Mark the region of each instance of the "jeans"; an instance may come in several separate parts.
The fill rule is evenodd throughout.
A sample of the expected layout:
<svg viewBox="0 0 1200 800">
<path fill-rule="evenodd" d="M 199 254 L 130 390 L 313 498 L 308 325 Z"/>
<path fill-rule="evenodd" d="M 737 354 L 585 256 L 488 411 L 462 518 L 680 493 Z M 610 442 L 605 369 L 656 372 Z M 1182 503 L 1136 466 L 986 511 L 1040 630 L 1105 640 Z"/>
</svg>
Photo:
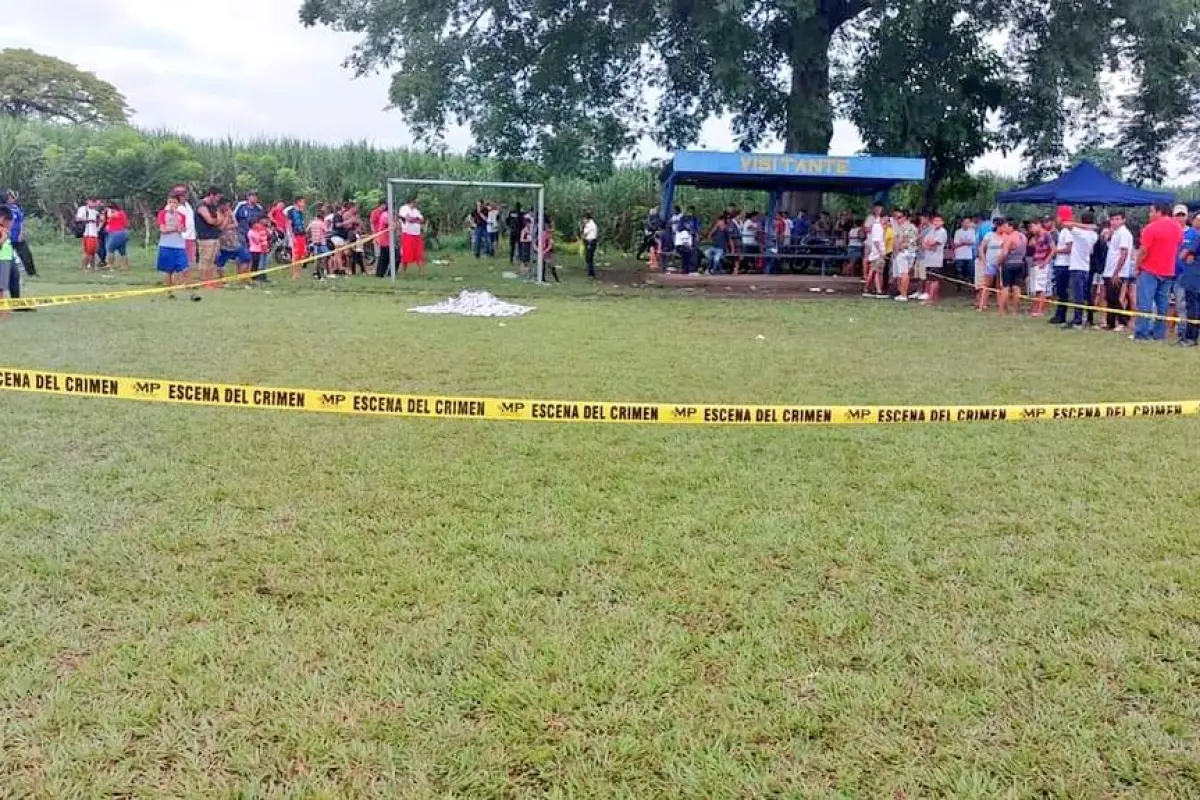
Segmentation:
<svg viewBox="0 0 1200 800">
<path fill-rule="evenodd" d="M 1052 319 L 1053 323 L 1061 324 L 1065 323 L 1067 310 L 1063 303 L 1069 302 L 1070 272 L 1068 267 L 1055 265 L 1053 272 L 1054 296 L 1057 303 Z"/>
<path fill-rule="evenodd" d="M 1175 311 L 1174 316 L 1178 318 L 1192 318 L 1186 314 L 1186 291 L 1177 278 L 1173 281 L 1170 296 L 1176 302 L 1174 303 Z M 1181 322 L 1176 322 L 1176 335 L 1177 341 L 1182 342 L 1185 340 L 1185 324 Z"/>
<path fill-rule="evenodd" d="M 490 238 L 486 226 L 478 226 L 474 229 L 473 242 L 472 246 L 474 255 L 477 259 L 484 253 L 492 254 L 489 252 L 490 242 Z"/>
<path fill-rule="evenodd" d="M 585 241 L 585 257 L 587 268 L 587 273 L 589 277 L 596 278 L 595 267 L 595 257 L 597 246 L 597 240 Z"/>
<path fill-rule="evenodd" d="M 1200 342 L 1200 289 L 1185 289 L 1185 304 L 1187 324 L 1179 326 L 1185 330 L 1183 340 L 1192 343 Z"/>
<path fill-rule="evenodd" d="M 708 252 L 708 256 L 710 261 L 710 273 L 719 275 L 722 271 L 721 267 L 722 261 L 725 255 L 725 250 L 721 248 L 711 247 Z"/>
<path fill-rule="evenodd" d="M 9 276 L 7 290 L 11 299 L 17 299 L 21 297 L 21 269 L 13 262 L 12 268 L 9 272 Z"/>
<path fill-rule="evenodd" d="M 1079 270 L 1074 270 L 1069 273 L 1071 293 L 1071 302 L 1077 306 L 1090 305 L 1090 298 L 1091 276 L 1090 272 Z M 1082 308 L 1074 308 L 1071 325 L 1082 325 L 1084 320 Z"/>
<path fill-rule="evenodd" d="M 1138 273 L 1136 280 L 1137 310 L 1144 314 L 1156 314 L 1163 318 L 1167 315 L 1173 279 L 1160 277 L 1144 270 Z M 1165 338 L 1166 325 L 1165 318 L 1151 319 L 1144 317 L 1138 317 L 1135 322 L 1135 338 L 1143 340 L 1161 340 Z"/>
</svg>

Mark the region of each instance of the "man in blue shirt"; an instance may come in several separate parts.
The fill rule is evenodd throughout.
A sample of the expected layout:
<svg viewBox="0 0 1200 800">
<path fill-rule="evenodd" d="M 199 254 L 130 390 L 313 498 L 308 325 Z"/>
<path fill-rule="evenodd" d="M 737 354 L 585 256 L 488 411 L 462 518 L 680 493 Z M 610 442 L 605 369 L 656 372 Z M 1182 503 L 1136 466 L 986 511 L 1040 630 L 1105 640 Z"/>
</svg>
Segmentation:
<svg viewBox="0 0 1200 800">
<path fill-rule="evenodd" d="M 234 212 L 235 219 L 237 223 L 240 237 L 243 247 L 247 246 L 249 228 L 267 214 L 259 201 L 257 191 L 252 190 L 246 193 L 246 199 L 238 204 Z"/>
<path fill-rule="evenodd" d="M 1200 335 L 1200 213 L 1192 217 L 1190 226 L 1186 228 L 1177 259 L 1176 270 L 1176 278 L 1177 288 L 1182 289 L 1184 300 L 1182 307 L 1177 304 L 1176 316 L 1185 318 L 1187 323 L 1177 323 L 1180 344 L 1191 347 L 1197 346 Z"/>
</svg>

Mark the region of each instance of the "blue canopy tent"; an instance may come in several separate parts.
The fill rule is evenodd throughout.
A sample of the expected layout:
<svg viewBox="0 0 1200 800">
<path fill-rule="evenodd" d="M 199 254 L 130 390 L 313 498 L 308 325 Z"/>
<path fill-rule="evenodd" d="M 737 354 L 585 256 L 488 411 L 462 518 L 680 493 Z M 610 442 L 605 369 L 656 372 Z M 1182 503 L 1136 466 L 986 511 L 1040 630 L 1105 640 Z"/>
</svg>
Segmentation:
<svg viewBox="0 0 1200 800">
<path fill-rule="evenodd" d="M 1090 162 L 1085 160 L 1053 180 L 1046 183 L 1006 192 L 998 193 L 997 202 L 1011 204 L 1113 205 L 1126 207 L 1147 206 L 1156 203 L 1170 203 L 1174 201 L 1174 195 L 1170 193 L 1147 191 L 1119 182 Z"/>
</svg>

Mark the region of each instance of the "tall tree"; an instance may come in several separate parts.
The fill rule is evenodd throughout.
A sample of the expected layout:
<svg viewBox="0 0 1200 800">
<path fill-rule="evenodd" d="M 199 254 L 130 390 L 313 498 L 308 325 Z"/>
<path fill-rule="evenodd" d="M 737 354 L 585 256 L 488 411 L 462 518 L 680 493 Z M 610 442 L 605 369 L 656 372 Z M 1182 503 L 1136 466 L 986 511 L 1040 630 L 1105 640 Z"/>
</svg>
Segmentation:
<svg viewBox="0 0 1200 800">
<path fill-rule="evenodd" d="M 62 60 L 26 49 L 5 49 L 0 52 L 0 113 L 8 116 L 78 124 L 109 123 L 127 122 L 129 110 L 125 99 L 115 87 L 92 74 Z"/>
<path fill-rule="evenodd" d="M 363 35 L 347 62 L 358 74 L 393 68 L 390 98 L 421 139 L 434 140 L 450 121 L 469 123 L 478 151 L 511 159 L 534 159 L 549 167 L 592 176 L 610 171 L 614 156 L 632 148 L 646 134 L 667 148 L 692 143 L 708 116 L 731 113 L 739 143 L 747 149 L 772 136 L 783 140 L 789 150 L 826 152 L 832 133 L 828 54 L 835 31 L 869 5 L 868 0 L 586 0 L 569 4 L 554 0 L 365 0 L 351 4 L 335 0 L 304 0 L 300 18 L 307 25 L 322 24 Z"/>
<path fill-rule="evenodd" d="M 847 48 L 837 82 L 844 112 L 858 128 L 869 151 L 887 154 L 921 156 L 928 162 L 922 207 L 933 208 L 944 180 L 965 172 L 970 163 L 999 144 L 999 133 L 989 129 L 989 114 L 1002 108 L 1006 96 L 999 53 L 985 41 L 992 29 L 982 16 L 962 14 L 958 0 L 912 0 L 863 20 L 847 37 Z"/>
<path fill-rule="evenodd" d="M 422 140 L 435 140 L 450 122 L 469 123 L 478 151 L 508 159 L 534 159 L 551 168 L 589 175 L 607 173 L 615 155 L 631 150 L 646 134 L 668 149 L 695 141 L 706 118 L 729 114 L 739 146 L 747 149 L 776 138 L 790 151 L 826 151 L 832 132 L 830 61 L 848 25 L 879 32 L 874 52 L 891 52 L 919 23 L 906 0 L 498 0 L 302 0 L 301 20 L 362 35 L 347 64 L 359 74 L 393 70 L 390 98 Z M 1035 172 L 1064 166 L 1084 108 L 1089 123 L 1102 121 L 1107 75 L 1118 72 L 1134 83 L 1116 102 L 1123 119 L 1116 134 L 1140 176 L 1161 174 L 1163 150 L 1176 140 L 1188 93 L 1179 91 L 1195 74 L 1200 0 L 1037 0 L 1014 4 L 941 0 L 929 4 L 953 35 L 936 40 L 947 52 L 971 57 L 966 66 L 946 55 L 950 75 L 986 75 L 991 57 L 1003 48 L 1009 92 L 1004 95 L 1000 131 L 1009 147 L 1022 149 Z M 879 63 L 883 73 L 857 70 L 858 80 L 890 83 L 898 94 L 917 93 L 914 109 L 946 90 L 928 76 L 912 82 L 892 64 Z M 986 78 L 959 88 L 962 117 L 938 126 L 975 130 L 978 110 L 994 107 L 994 81 Z M 963 137 L 957 152 L 937 155 L 951 164 L 967 161 L 979 138 Z M 881 24 L 891 14 L 910 20 L 906 27 Z M 922 66 L 902 53 L 907 70 Z M 868 96 L 876 87 L 859 85 Z"/>
</svg>

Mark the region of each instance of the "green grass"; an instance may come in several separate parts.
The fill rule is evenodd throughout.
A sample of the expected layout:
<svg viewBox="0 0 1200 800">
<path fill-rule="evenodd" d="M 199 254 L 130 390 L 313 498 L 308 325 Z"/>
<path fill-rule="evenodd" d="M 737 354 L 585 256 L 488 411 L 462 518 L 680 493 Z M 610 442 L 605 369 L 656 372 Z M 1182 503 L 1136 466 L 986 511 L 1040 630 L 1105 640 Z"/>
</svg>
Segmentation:
<svg viewBox="0 0 1200 800">
<path fill-rule="evenodd" d="M 1200 569 L 1195 522 L 1200 503 L 1188 460 L 1200 421 L 1151 419 L 1045 424 L 778 430 L 585 426 L 329 417 L 1 394 L 4 453 L 0 466 L 0 788 L 2 796 L 635 797 L 1195 796 L 1200 793 Z M 198 304 L 140 300 L 18 314 L 2 326 L 3 365 L 270 384 L 487 395 L 715 402 L 1043 402 L 1200 398 L 1196 353 L 976 315 L 954 304 L 928 310 L 874 301 L 718 301 L 586 286 L 576 269 L 555 289 L 477 277 L 469 264 L 401 287 L 227 290 Z M 538 313 L 512 321 L 419 318 L 404 311 L 415 297 L 482 285 L 538 298 Z M 39 293 L 80 288 L 63 251 L 47 251 Z"/>
</svg>

